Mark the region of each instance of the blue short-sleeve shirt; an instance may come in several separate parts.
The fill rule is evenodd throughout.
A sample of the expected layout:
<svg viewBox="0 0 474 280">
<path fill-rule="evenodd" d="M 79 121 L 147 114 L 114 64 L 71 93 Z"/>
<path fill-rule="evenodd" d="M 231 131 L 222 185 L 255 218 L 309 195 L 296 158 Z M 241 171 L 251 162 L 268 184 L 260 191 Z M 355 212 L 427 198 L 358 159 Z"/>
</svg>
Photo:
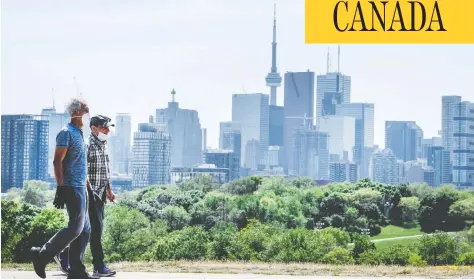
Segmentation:
<svg viewBox="0 0 474 280">
<path fill-rule="evenodd" d="M 63 186 L 80 187 L 86 187 L 87 169 L 86 147 L 82 130 L 70 123 L 58 133 L 56 140 L 56 147 L 67 148 L 67 151 L 62 163 L 63 179 Z"/>
</svg>

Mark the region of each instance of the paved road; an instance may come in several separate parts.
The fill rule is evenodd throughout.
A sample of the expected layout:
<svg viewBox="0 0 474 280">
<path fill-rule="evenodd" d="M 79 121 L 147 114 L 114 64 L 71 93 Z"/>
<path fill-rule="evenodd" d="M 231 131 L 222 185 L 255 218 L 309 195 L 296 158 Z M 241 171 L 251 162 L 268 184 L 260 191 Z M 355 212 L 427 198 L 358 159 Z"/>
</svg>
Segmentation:
<svg viewBox="0 0 474 280">
<path fill-rule="evenodd" d="M 108 279 L 161 279 L 184 280 L 213 279 L 281 279 L 301 280 L 318 279 L 348 279 L 361 280 L 361 277 L 325 276 L 309 276 L 267 275 L 245 274 L 203 274 L 181 273 L 165 273 L 143 272 L 119 272 L 116 277 L 112 277 Z M 1 271 L 1 279 L 40 279 L 34 272 L 28 271 Z M 60 272 L 47 271 L 47 279 L 66 279 L 66 276 Z M 372 277 L 372 279 L 394 279 L 387 277 Z M 370 277 L 363 277 L 364 279 L 369 278 Z M 425 279 L 421 277 L 417 279 Z M 101 279 L 107 279 L 106 277 Z M 414 279 L 414 277 L 409 277 Z"/>
</svg>

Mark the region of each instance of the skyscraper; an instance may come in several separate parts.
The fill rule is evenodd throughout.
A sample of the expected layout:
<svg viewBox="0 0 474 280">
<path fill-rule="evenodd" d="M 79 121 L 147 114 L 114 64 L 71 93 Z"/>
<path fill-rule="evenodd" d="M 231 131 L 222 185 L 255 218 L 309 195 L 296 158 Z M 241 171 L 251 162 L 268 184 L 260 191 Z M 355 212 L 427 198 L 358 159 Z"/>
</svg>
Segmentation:
<svg viewBox="0 0 474 280">
<path fill-rule="evenodd" d="M 453 168 L 451 162 L 451 157 L 450 152 L 446 150 L 439 149 L 434 151 L 434 157 L 433 161 L 434 173 L 434 182 L 433 186 L 438 187 L 442 185 L 452 183 L 452 174 Z"/>
<path fill-rule="evenodd" d="M 245 168 L 247 150 L 247 146 L 250 140 L 254 146 L 256 141 L 258 141 L 259 149 L 258 156 L 256 164 L 259 165 L 261 157 L 268 147 L 269 125 L 269 114 L 268 95 L 259 93 L 255 93 L 253 94 L 233 94 L 232 103 L 232 121 L 240 123 L 241 137 L 241 163 Z"/>
<path fill-rule="evenodd" d="M 353 153 L 354 161 L 358 166 L 359 179 L 364 178 L 368 178 L 369 174 L 369 164 L 374 145 L 374 104 L 364 103 L 351 103 L 347 104 L 336 105 L 336 114 L 340 116 L 355 117 L 355 145 Z"/>
<path fill-rule="evenodd" d="M 172 95 L 172 101 L 168 103 L 168 107 L 163 109 L 156 109 L 156 122 L 158 126 L 162 125 L 166 127 L 167 132 L 171 138 L 171 167 L 192 167 L 202 163 L 202 132 L 198 112 L 194 110 L 183 109 L 179 108 L 179 103 L 175 101 L 175 90 L 173 89 L 171 93 Z"/>
<path fill-rule="evenodd" d="M 284 107 L 271 105 L 269 107 L 269 146 L 284 146 Z"/>
<path fill-rule="evenodd" d="M 328 134 L 319 132 L 312 127 L 305 127 L 304 126 L 294 130 L 294 142 L 292 143 L 293 157 L 292 165 L 289 166 L 288 173 L 289 176 L 307 176 L 312 178 L 315 180 L 329 180 L 330 172 L 329 168 L 330 166 L 330 160 L 328 142 Z"/>
<path fill-rule="evenodd" d="M 9 188 L 16 187 L 22 188 L 25 180 L 38 180 L 47 181 L 48 177 L 48 150 L 49 128 L 49 122 L 45 116 L 21 115 L 1 115 L 1 191 L 6 192 Z"/>
<path fill-rule="evenodd" d="M 121 174 L 128 174 L 132 172 L 129 170 L 131 150 L 131 115 L 123 113 L 116 114 L 115 129 L 114 133 L 109 141 L 110 146 L 111 150 L 111 161 L 112 171 Z"/>
<path fill-rule="evenodd" d="M 357 165 L 349 162 L 335 162 L 330 164 L 330 178 L 331 182 L 345 182 L 356 183 L 357 181 Z"/>
<path fill-rule="evenodd" d="M 330 72 L 329 51 L 328 52 L 328 65 L 326 75 L 317 75 L 316 102 L 316 125 L 320 124 L 319 120 L 323 116 L 336 114 L 336 106 L 339 104 L 345 104 L 350 103 L 351 83 L 351 77 L 345 75 L 340 72 L 339 62 L 340 56 L 340 47 L 338 47 L 338 67 L 337 72 Z"/>
<path fill-rule="evenodd" d="M 60 130 L 64 127 L 70 122 L 70 118 L 68 113 L 57 113 L 54 106 L 49 108 L 44 108 L 40 114 L 44 116 L 49 120 L 48 153 L 49 164 L 48 165 L 48 172 L 50 176 L 54 176 L 54 168 L 52 164 L 54 157 L 55 150 L 56 146 L 56 138 Z"/>
<path fill-rule="evenodd" d="M 335 154 L 339 155 L 339 159 L 342 159 L 347 152 L 349 162 L 350 161 L 353 162 L 353 151 L 355 144 L 355 118 L 351 117 L 331 115 L 327 115 L 320 118 L 319 131 L 327 133 L 329 137 L 329 148 L 330 154 Z"/>
<path fill-rule="evenodd" d="M 233 152 L 235 151 L 229 150 L 208 150 L 205 154 L 205 164 L 213 164 L 219 168 L 225 168 L 229 170 L 229 173 L 225 181 L 228 182 L 239 178 L 240 168 L 240 157 Z"/>
<path fill-rule="evenodd" d="M 379 150 L 373 153 L 370 163 L 370 179 L 375 182 L 379 182 L 385 184 L 395 185 L 398 184 L 399 177 L 399 173 L 397 160 L 393 152 L 389 149 L 382 149 L 384 150 Z"/>
<path fill-rule="evenodd" d="M 454 154 L 453 152 L 455 143 L 455 138 L 454 134 L 456 131 L 456 122 L 454 118 L 460 116 L 459 109 L 459 104 L 461 101 L 461 96 L 442 96 L 442 144 L 445 149 L 450 152 L 453 160 Z"/>
<path fill-rule="evenodd" d="M 284 144 L 286 157 L 285 161 L 288 169 L 293 165 L 293 160 L 294 150 L 293 144 L 294 130 L 298 129 L 302 126 L 307 127 L 306 123 L 314 124 L 314 72 L 306 71 L 308 72 L 289 72 L 285 73 L 284 94 Z"/>
<path fill-rule="evenodd" d="M 240 123 L 236 122 L 220 122 L 220 129 L 219 148 L 222 150 L 233 150 L 235 157 L 239 157 L 239 166 L 241 165 L 240 161 L 241 155 L 242 157 L 241 148 L 242 148 L 241 133 Z"/>
<path fill-rule="evenodd" d="M 132 183 L 133 187 L 146 187 L 155 184 L 166 184 L 170 183 L 171 154 L 171 139 L 167 134 L 157 131 L 157 128 L 149 124 L 139 124 L 139 131 L 134 133 L 133 162 Z"/>
<path fill-rule="evenodd" d="M 464 101 L 459 103 L 457 111 L 459 114 L 454 117 L 455 127 L 453 136 L 455 141 L 453 152 L 453 182 L 458 188 L 462 189 L 474 187 L 474 103 Z"/>
<path fill-rule="evenodd" d="M 405 162 L 415 160 L 422 157 L 422 148 L 423 132 L 419 126 L 415 122 L 411 121 L 386 121 L 385 126 L 385 147 L 391 149 L 397 158 L 402 160 Z"/>
<path fill-rule="evenodd" d="M 271 69 L 267 76 L 265 80 L 268 87 L 270 87 L 270 105 L 276 106 L 277 104 L 277 88 L 281 86 L 281 81 L 282 79 L 280 75 L 277 70 L 276 59 L 276 49 L 277 45 L 276 38 L 276 5 L 275 3 L 274 10 L 273 32 L 272 51 L 272 64 Z"/>
</svg>

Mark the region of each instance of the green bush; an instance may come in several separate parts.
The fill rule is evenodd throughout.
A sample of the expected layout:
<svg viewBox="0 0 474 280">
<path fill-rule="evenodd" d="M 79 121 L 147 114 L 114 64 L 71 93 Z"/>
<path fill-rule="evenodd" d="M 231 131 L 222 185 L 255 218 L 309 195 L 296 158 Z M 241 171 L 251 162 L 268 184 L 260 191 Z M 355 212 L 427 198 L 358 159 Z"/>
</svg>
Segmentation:
<svg viewBox="0 0 474 280">
<path fill-rule="evenodd" d="M 241 230 L 237 233 L 236 238 L 231 241 L 230 246 L 229 254 L 231 259 L 238 260 L 266 260 L 263 254 L 265 250 L 265 244 L 272 236 L 274 230 L 267 225 L 262 224 L 255 220 L 250 220 L 249 225 Z"/>
<path fill-rule="evenodd" d="M 369 251 L 365 251 L 359 255 L 356 261 L 357 264 L 370 265 L 380 265 L 381 263 L 381 255 L 378 251 L 374 250 L 367 250 Z"/>
<path fill-rule="evenodd" d="M 229 247 L 235 238 L 237 234 L 238 230 L 235 225 L 229 223 L 219 222 L 209 231 L 210 240 L 212 240 L 208 243 L 207 254 L 207 258 L 210 259 L 224 260 L 229 258 Z"/>
<path fill-rule="evenodd" d="M 411 253 L 408 260 L 408 264 L 412 266 L 425 266 L 426 264 L 426 262 L 418 255 L 414 253 Z"/>
<path fill-rule="evenodd" d="M 460 255 L 457 259 L 456 264 L 459 265 L 474 265 L 474 251 L 470 251 L 472 252 L 467 252 Z"/>
<path fill-rule="evenodd" d="M 458 245 L 455 239 L 448 234 L 444 233 L 439 233 L 431 235 L 425 235 L 420 238 L 420 242 L 418 248 L 419 254 L 425 262 L 430 265 L 447 265 L 454 264 L 459 254 L 458 249 Z"/>
<path fill-rule="evenodd" d="M 389 248 L 381 252 L 381 261 L 383 264 L 390 265 L 397 265 L 404 266 L 408 264 L 410 256 L 410 252 L 408 248 L 404 246 L 400 245 L 396 245 L 394 246 Z"/>
<path fill-rule="evenodd" d="M 162 261 L 165 260 L 180 260 L 184 259 L 189 260 L 201 260 L 205 259 L 208 240 L 210 239 L 208 234 L 202 227 L 197 226 L 193 227 L 186 227 L 182 230 L 174 231 L 157 241 L 154 250 L 154 259 Z"/>
<path fill-rule="evenodd" d="M 335 248 L 335 249 L 331 251 L 324 256 L 322 260 L 322 262 L 327 264 L 342 265 L 353 264 L 354 260 L 352 256 L 350 251 L 344 248 Z"/>
<path fill-rule="evenodd" d="M 359 255 L 367 251 L 375 249 L 375 245 L 370 240 L 368 236 L 358 234 L 353 236 L 353 239 L 354 247 L 352 251 L 352 254 L 355 260 L 356 259 L 360 256 Z"/>
</svg>

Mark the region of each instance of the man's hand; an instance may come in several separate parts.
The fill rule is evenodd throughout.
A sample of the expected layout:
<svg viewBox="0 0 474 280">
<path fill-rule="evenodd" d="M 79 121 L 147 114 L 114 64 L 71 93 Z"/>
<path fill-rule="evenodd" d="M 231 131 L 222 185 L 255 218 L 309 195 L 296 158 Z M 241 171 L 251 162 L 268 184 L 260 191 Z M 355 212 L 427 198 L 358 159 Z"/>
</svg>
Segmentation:
<svg viewBox="0 0 474 280">
<path fill-rule="evenodd" d="M 110 201 L 114 201 L 115 199 L 115 194 L 113 192 L 111 188 L 107 188 L 107 197 Z"/>
<path fill-rule="evenodd" d="M 88 190 L 91 190 L 92 192 L 92 187 L 90 182 L 87 178 L 86 186 L 87 185 Z"/>
</svg>

